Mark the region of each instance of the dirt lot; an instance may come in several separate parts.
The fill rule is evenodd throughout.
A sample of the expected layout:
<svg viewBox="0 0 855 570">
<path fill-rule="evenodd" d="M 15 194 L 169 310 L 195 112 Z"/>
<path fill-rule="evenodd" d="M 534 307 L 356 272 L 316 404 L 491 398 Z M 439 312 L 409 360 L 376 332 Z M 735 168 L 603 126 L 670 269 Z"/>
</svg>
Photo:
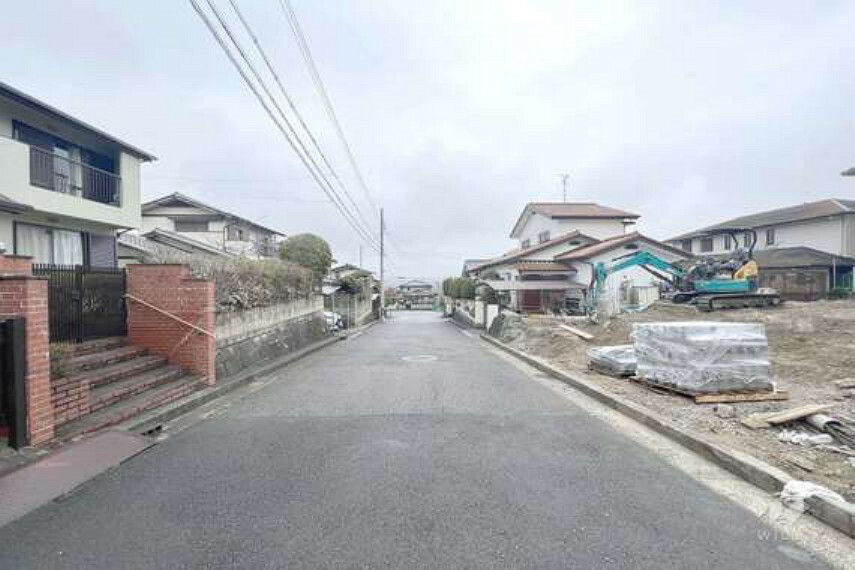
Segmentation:
<svg viewBox="0 0 855 570">
<path fill-rule="evenodd" d="M 781 442 L 778 438 L 779 429 L 752 430 L 740 424 L 739 418 L 755 412 L 775 411 L 809 403 L 834 404 L 829 413 L 855 427 L 855 390 L 840 390 L 832 381 L 855 377 L 855 300 L 807 303 L 790 302 L 776 308 L 735 310 L 701 313 L 692 307 L 658 302 L 643 312 L 621 315 L 596 324 L 576 319 L 571 322 L 549 317 L 530 317 L 506 319 L 498 334 L 499 338 L 518 349 L 546 359 L 555 365 L 594 381 L 611 392 L 622 395 L 672 418 L 677 424 L 706 434 L 718 442 L 753 454 L 791 473 L 794 477 L 823 484 L 855 502 L 855 466 L 839 453 Z M 687 397 L 656 392 L 638 384 L 589 371 L 586 350 L 595 345 L 629 344 L 632 323 L 686 320 L 760 322 L 765 324 L 770 346 L 773 370 L 778 387 L 790 391 L 789 401 L 732 404 L 737 415 L 733 418 L 720 418 L 714 411 L 714 404 L 699 405 Z M 595 336 L 590 342 L 557 327 L 562 321 Z M 800 423 L 793 426 L 808 429 Z"/>
</svg>

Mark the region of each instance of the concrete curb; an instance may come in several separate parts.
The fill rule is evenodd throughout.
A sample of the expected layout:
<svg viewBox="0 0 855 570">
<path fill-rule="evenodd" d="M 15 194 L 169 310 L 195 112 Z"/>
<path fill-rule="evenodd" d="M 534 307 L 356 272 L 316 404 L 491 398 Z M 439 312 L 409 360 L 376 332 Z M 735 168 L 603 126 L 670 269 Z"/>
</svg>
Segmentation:
<svg viewBox="0 0 855 570">
<path fill-rule="evenodd" d="M 144 432 L 220 397 L 225 395 L 250 382 L 335 343 L 346 340 L 347 336 L 335 336 L 316 343 L 284 357 L 270 361 L 235 375 L 227 379 L 222 383 L 197 391 L 182 399 L 131 419 L 112 428 L 136 432 Z"/>
<path fill-rule="evenodd" d="M 669 438 L 765 491 L 778 494 L 793 477 L 781 470 L 745 453 L 727 448 L 712 442 L 697 433 L 672 425 L 670 421 L 648 409 L 624 398 L 608 393 L 591 383 L 559 369 L 536 357 L 523 353 L 488 335 L 482 334 L 482 339 L 536 368 L 562 381 L 596 400 Z M 806 500 L 809 514 L 828 525 L 855 539 L 855 505 L 849 503 L 841 504 L 814 497 Z"/>
</svg>

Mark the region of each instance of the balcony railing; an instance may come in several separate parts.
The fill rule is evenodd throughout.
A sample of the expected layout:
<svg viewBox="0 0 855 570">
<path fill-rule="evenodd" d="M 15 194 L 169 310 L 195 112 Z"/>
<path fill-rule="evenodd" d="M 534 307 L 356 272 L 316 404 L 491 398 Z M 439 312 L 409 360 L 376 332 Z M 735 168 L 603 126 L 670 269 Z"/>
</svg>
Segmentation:
<svg viewBox="0 0 855 570">
<path fill-rule="evenodd" d="M 105 204 L 120 206 L 121 190 L 121 178 L 115 174 L 56 154 L 35 146 L 30 146 L 30 184 L 57 192 L 81 197 L 85 199 Z"/>
</svg>

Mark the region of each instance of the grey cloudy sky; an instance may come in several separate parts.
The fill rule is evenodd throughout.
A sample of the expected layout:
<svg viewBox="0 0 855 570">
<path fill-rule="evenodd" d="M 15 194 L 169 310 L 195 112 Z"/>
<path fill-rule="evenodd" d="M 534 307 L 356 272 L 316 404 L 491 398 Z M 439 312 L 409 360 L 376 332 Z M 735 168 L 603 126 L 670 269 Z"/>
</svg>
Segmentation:
<svg viewBox="0 0 855 570">
<path fill-rule="evenodd" d="M 438 277 L 459 272 L 462 258 L 495 255 L 513 245 L 506 235 L 526 201 L 560 199 L 559 171 L 571 171 L 570 199 L 597 202 L 642 214 L 640 229 L 657 239 L 754 210 L 825 198 L 855 196 L 855 180 L 839 177 L 841 169 L 855 165 L 855 78 L 853 71 L 855 1 L 766 1 L 552 2 L 434 0 L 421 2 L 292 0 L 336 109 L 376 202 L 386 206 L 394 276 Z M 356 261 L 359 241 L 311 181 L 185 0 L 36 0 L 7 3 L 0 43 L 1 79 L 159 156 L 142 174 L 145 199 L 178 190 L 289 233 L 313 231 L 329 239 L 339 260 Z M 304 115 L 356 198 L 362 197 L 315 92 L 276 0 L 238 0 Z M 366 247 L 365 264 L 376 268 L 377 259 Z M 226 0 L 216 1 L 233 18 Z"/>
</svg>

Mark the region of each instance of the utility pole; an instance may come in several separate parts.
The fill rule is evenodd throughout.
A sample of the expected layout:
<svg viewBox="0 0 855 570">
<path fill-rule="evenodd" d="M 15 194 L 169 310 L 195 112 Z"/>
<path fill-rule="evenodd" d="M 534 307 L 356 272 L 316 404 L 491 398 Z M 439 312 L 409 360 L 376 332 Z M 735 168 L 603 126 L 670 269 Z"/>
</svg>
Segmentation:
<svg viewBox="0 0 855 570">
<path fill-rule="evenodd" d="M 567 203 L 567 183 L 569 179 L 570 173 L 562 173 L 558 175 L 562 178 L 562 184 L 563 202 Z"/>
<path fill-rule="evenodd" d="M 363 259 L 362 255 L 363 249 L 361 243 L 359 246 L 359 264 L 360 270 L 363 266 Z"/>
<path fill-rule="evenodd" d="M 384 211 L 382 207 L 380 209 L 380 318 L 381 324 L 385 319 L 385 308 L 384 263 L 384 233 L 385 229 L 384 222 Z"/>
</svg>

